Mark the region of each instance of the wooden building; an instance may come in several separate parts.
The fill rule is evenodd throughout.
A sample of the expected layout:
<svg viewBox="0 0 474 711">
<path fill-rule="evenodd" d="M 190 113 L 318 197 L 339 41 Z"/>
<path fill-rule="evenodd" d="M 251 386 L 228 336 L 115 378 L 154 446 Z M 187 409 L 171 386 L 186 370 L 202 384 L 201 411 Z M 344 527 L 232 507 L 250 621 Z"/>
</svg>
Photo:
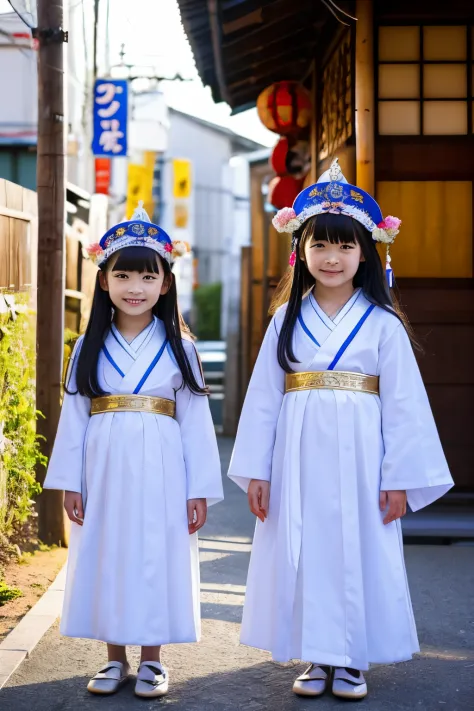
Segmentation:
<svg viewBox="0 0 474 711">
<path fill-rule="evenodd" d="M 253 106 L 260 92 L 274 81 L 290 79 L 301 80 L 312 93 L 314 106 L 311 134 L 312 167 L 308 182 L 314 182 L 336 154 L 348 180 L 375 195 L 385 213 L 398 215 L 404 224 L 392 251 L 394 268 L 405 309 L 426 351 L 419 361 L 444 446 L 456 484 L 454 498 L 474 492 L 474 300 L 473 216 L 474 134 L 474 5 L 471 0 L 454 0 L 450 2 L 415 0 L 336 0 L 337 7 L 321 0 L 179 0 L 182 17 L 202 80 L 211 87 L 215 101 L 227 101 L 235 112 Z M 266 315 L 273 288 L 286 267 L 289 246 L 271 228 L 269 216 L 263 209 L 262 186 L 270 171 L 266 163 L 252 165 L 252 248 L 244 257 L 242 330 L 242 388 L 252 366 L 267 322 Z"/>
</svg>

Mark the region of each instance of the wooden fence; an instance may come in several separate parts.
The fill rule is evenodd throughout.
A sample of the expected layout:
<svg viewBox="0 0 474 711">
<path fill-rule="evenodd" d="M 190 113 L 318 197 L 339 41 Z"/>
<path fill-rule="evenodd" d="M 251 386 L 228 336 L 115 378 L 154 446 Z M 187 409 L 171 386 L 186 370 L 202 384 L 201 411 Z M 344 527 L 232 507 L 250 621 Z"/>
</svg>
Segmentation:
<svg viewBox="0 0 474 711">
<path fill-rule="evenodd" d="M 33 302 L 36 294 L 37 234 L 37 198 L 36 193 L 0 178 L 0 291 L 16 292 L 21 291 L 30 291 Z"/>
</svg>

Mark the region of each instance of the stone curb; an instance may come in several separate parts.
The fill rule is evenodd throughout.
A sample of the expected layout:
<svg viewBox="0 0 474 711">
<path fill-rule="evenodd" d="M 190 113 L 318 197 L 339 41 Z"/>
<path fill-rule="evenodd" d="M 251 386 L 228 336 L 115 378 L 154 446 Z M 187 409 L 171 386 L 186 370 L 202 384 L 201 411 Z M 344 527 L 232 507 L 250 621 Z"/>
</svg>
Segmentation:
<svg viewBox="0 0 474 711">
<path fill-rule="evenodd" d="M 37 644 L 60 615 L 64 594 L 66 575 L 66 564 L 62 569 L 46 592 L 26 614 L 19 623 L 0 644 L 0 689 L 5 685 L 10 677 L 24 659 L 28 657 Z"/>
</svg>

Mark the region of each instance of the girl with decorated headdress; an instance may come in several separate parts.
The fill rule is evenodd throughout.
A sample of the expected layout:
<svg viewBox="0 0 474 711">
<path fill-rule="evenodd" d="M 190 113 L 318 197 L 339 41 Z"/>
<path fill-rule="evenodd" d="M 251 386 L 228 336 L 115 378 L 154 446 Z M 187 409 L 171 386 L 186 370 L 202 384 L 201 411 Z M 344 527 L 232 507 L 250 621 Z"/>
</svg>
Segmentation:
<svg viewBox="0 0 474 711">
<path fill-rule="evenodd" d="M 160 660 L 161 645 L 197 641 L 200 633 L 199 572 L 197 531 L 206 521 L 207 507 L 223 498 L 219 455 L 199 359 L 191 337 L 183 333 L 172 266 L 176 257 L 186 252 L 186 244 L 172 240 L 140 207 L 129 220 L 113 227 L 89 252 L 99 268 L 90 318 L 85 334 L 79 338 L 70 363 L 58 430 L 44 486 L 65 491 L 65 509 L 71 521 L 68 568 L 61 631 L 63 635 L 106 641 L 109 661 L 87 685 L 90 692 L 104 695 L 116 692 L 130 677 L 125 645 L 141 645 L 141 660 L 134 693 L 142 697 L 161 697 L 168 691 L 168 673 Z"/>
<path fill-rule="evenodd" d="M 370 663 L 390 663 L 408 660 L 419 649 L 405 570 L 400 520 L 408 503 L 414 512 L 446 493 L 453 484 L 412 347 L 410 327 L 394 301 L 386 277 L 392 278 L 389 254 L 385 273 L 375 243 L 392 243 L 401 221 L 393 217 L 382 218 L 380 208 L 370 195 L 346 181 L 336 161 L 317 183 L 302 191 L 291 207 L 278 212 L 273 221 L 278 231 L 292 233 L 291 275 L 276 293 L 275 313 L 266 333 L 246 395 L 228 476 L 247 492 L 250 508 L 257 518 L 243 618 L 241 643 L 270 651 L 275 661 L 304 660 L 311 664 L 292 686 L 296 695 L 319 696 L 330 687 L 335 696 L 360 700 L 368 693 L 364 674 Z"/>
</svg>

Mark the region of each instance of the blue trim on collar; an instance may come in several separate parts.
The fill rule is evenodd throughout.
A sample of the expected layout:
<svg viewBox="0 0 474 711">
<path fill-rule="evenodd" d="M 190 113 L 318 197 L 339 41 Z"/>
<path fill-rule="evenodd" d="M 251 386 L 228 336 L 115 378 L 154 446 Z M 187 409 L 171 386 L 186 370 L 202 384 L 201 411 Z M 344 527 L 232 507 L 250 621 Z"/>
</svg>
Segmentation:
<svg viewBox="0 0 474 711">
<path fill-rule="evenodd" d="M 159 361 L 168 343 L 168 339 L 166 338 L 160 349 L 160 350 L 151 363 L 137 386 L 133 392 L 133 394 L 138 394 L 151 373 L 154 368 Z"/>
<path fill-rule="evenodd" d="M 298 315 L 298 321 L 308 337 L 319 347 L 320 347 L 320 345 L 313 335 L 304 322 L 300 309 L 300 311 Z"/>
<path fill-rule="evenodd" d="M 113 359 L 110 353 L 104 344 L 102 347 L 102 349 L 106 357 L 110 363 L 121 376 L 122 378 L 126 376 L 125 375 Z"/>
<path fill-rule="evenodd" d="M 309 297 L 309 301 L 312 308 L 315 313 L 320 320 L 328 330 L 332 331 L 332 330 L 327 324 L 321 316 L 316 306 L 312 301 L 316 301 L 310 292 Z M 326 314 L 327 318 L 332 322 L 332 319 Z"/>
<path fill-rule="evenodd" d="M 327 370 L 333 370 L 340 359 L 350 344 L 357 334 L 372 311 L 373 311 L 376 305 L 372 304 L 368 308 L 363 315 L 352 331 L 348 337 L 344 342 L 336 354 L 334 359 L 329 366 Z"/>
</svg>

